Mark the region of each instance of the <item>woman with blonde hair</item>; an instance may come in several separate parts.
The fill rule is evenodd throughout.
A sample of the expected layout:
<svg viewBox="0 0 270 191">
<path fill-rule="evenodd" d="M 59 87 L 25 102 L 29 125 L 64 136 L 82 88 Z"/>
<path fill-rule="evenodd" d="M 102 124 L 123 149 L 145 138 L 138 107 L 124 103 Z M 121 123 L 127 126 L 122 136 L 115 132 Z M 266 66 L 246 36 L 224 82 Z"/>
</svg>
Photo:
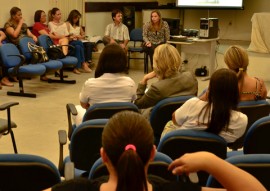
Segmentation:
<svg viewBox="0 0 270 191">
<path fill-rule="evenodd" d="M 167 22 L 162 20 L 161 13 L 157 10 L 153 10 L 150 15 L 150 21 L 146 23 L 143 27 L 143 39 L 145 43 L 144 44 L 144 51 L 150 56 L 151 66 L 153 66 L 153 56 L 155 48 L 159 45 L 165 43 L 169 40 L 170 36 L 170 32 L 168 23 Z"/>
<path fill-rule="evenodd" d="M 181 96 L 188 95 L 197 95 L 198 85 L 197 80 L 192 73 L 188 71 L 183 73 L 181 70 L 181 58 L 179 53 L 176 48 L 169 44 L 162 44 L 156 48 L 153 57 L 153 71 L 145 75 L 138 85 L 137 92 L 137 98 L 134 103 L 141 109 L 150 108 L 142 112 L 147 116 L 149 116 L 149 113 L 152 107 L 160 101 L 166 98 L 171 97 Z M 146 93 L 145 92 L 147 85 L 148 80 L 155 78 L 157 76 L 158 81 L 151 84 L 151 85 Z"/>
<path fill-rule="evenodd" d="M 249 64 L 249 58 L 246 50 L 245 50 L 239 46 L 234 45 L 229 47 L 225 53 L 224 58 L 224 60 L 229 69 L 234 71 L 237 75 L 240 95 L 240 99 L 241 101 L 250 100 L 255 100 L 266 99 L 267 93 L 266 87 L 263 80 L 256 77 L 250 77 L 247 73 L 247 68 Z"/>
</svg>

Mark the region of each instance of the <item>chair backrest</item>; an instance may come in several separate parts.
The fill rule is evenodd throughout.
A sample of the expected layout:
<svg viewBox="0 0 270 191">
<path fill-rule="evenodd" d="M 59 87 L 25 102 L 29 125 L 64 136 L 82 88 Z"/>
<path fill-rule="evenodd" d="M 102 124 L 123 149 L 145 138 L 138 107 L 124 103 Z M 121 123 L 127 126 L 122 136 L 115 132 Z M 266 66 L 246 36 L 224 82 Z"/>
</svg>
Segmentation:
<svg viewBox="0 0 270 191">
<path fill-rule="evenodd" d="M 270 169 L 270 154 L 250 154 L 246 155 L 239 155 L 231 157 L 225 160 L 232 164 L 246 171 L 251 174 L 255 177 L 264 185 L 267 190 L 270 190 L 270 183 L 269 179 Z M 209 187 L 220 188 L 222 187 L 220 183 L 211 176 L 209 176 L 207 183 L 208 188 Z"/>
<path fill-rule="evenodd" d="M 270 116 L 266 116 L 268 117 L 264 117 L 258 120 L 251 126 L 247 132 L 244 140 L 244 144 L 243 148 L 244 154 L 270 154 L 270 141 L 269 137 L 270 133 Z"/>
<path fill-rule="evenodd" d="M 141 28 L 136 28 L 132 30 L 131 29 L 130 36 L 130 41 L 138 41 L 142 42 L 143 40 L 143 35 L 142 34 L 143 32 Z"/>
<path fill-rule="evenodd" d="M 138 107 L 134 104 L 130 102 L 106 102 L 108 103 L 104 103 L 94 104 L 94 105 L 89 107 L 89 108 L 86 112 L 83 118 L 83 121 L 86 121 L 92 119 L 110 118 L 113 115 L 118 112 L 126 110 L 137 112 L 139 112 L 139 111 Z"/>
<path fill-rule="evenodd" d="M 94 120 L 89 120 L 81 124 L 76 128 L 71 137 L 70 144 L 70 158 L 73 163 L 74 161 L 74 164 L 75 168 L 86 171 L 89 171 L 91 167 L 98 158 L 100 157 L 101 139 L 103 129 L 106 124 L 108 120 L 109 119 L 96 119 Z"/>
<path fill-rule="evenodd" d="M 228 146 L 234 150 L 236 150 L 239 148 L 243 147 L 243 143 L 246 133 L 253 123 L 257 120 L 270 114 L 270 104 L 265 100 L 258 100 L 256 101 L 241 101 L 238 106 L 238 108 L 242 113 L 246 114 L 248 118 L 248 122 L 246 130 L 243 136 L 238 139 L 233 143 L 228 145 Z"/>
<path fill-rule="evenodd" d="M 25 56 L 26 60 L 30 61 L 32 57 L 32 54 L 29 52 L 31 52 L 28 47 L 28 42 L 35 44 L 36 44 L 34 40 L 31 38 L 26 36 L 22 38 L 21 38 L 19 42 L 19 46 L 21 51 L 24 56 Z"/>
<path fill-rule="evenodd" d="M 20 55 L 20 53 L 18 49 L 15 45 L 11 43 L 6 43 L 8 44 L 2 44 L 2 46 L 0 46 L 0 52 L 1 56 L 0 57 L 2 61 L 3 66 L 7 68 L 11 68 L 16 66 L 20 64 L 21 60 L 19 57 L 15 56 L 8 56 L 11 55 Z"/>
<path fill-rule="evenodd" d="M 157 151 L 154 159 L 152 162 L 151 161 L 148 170 L 148 175 L 153 175 L 161 177 L 167 180 L 177 180 L 177 176 L 173 175 L 169 170 L 168 172 L 168 166 L 172 161 L 172 159 L 168 156 L 165 154 Z M 101 158 L 99 158 L 93 165 L 90 171 L 89 175 L 89 179 L 95 179 L 99 177 L 109 175 L 108 171 L 106 167 Z"/>
<path fill-rule="evenodd" d="M 43 190 L 61 182 L 60 175 L 55 165 L 50 161 L 42 157 L 33 155 L 21 154 L 0 154 L 0 190 L 28 190 L 30 191 Z"/>
<path fill-rule="evenodd" d="M 180 157 L 186 153 L 201 151 L 207 151 L 213 153 L 221 158 L 225 159 L 227 154 L 227 144 L 225 140 L 221 137 L 217 135 L 203 131 L 197 130 L 176 130 L 166 134 L 160 141 L 157 150 L 167 155 L 173 159 L 173 160 Z M 200 185 L 205 185 L 206 181 L 208 177 L 208 174 L 204 172 L 198 172 L 199 179 Z"/>
<path fill-rule="evenodd" d="M 154 131 L 155 141 L 156 144 L 158 144 L 162 132 L 167 122 L 171 120 L 172 119 L 172 115 L 174 111 L 183 105 L 184 102 L 195 96 L 176 96 L 178 97 L 167 98 L 160 101 L 154 106 L 151 112 L 150 117 L 150 123 Z"/>
</svg>

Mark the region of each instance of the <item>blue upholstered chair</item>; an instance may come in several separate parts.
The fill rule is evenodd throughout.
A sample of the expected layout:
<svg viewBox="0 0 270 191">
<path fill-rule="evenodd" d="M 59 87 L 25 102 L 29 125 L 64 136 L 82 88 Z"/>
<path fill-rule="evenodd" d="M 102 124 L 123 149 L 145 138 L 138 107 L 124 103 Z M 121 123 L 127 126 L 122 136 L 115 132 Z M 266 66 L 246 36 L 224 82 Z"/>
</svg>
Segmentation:
<svg viewBox="0 0 270 191">
<path fill-rule="evenodd" d="M 130 102 L 106 102 L 108 103 L 103 103 L 95 104 L 89 107 L 84 116 L 82 121 L 84 122 L 88 120 L 94 119 L 109 118 L 116 113 L 122 111 L 127 110 L 136 112 L 140 112 L 139 111 L 138 107 L 134 104 Z M 68 137 L 70 138 L 74 129 L 75 127 L 76 129 L 76 125 L 73 125 L 71 119 L 71 115 L 77 115 L 77 112 L 75 106 L 72 104 L 67 104 L 66 109 L 67 107 L 68 123 L 68 129 L 69 127 L 68 133 Z"/>
<path fill-rule="evenodd" d="M 147 59 L 146 54 L 143 50 L 142 44 L 143 42 L 143 38 L 142 34 L 143 32 L 141 28 L 136 28 L 132 30 L 131 29 L 130 36 L 130 42 L 131 40 L 133 42 L 133 46 L 129 46 L 128 49 L 128 69 L 130 65 L 130 60 L 133 59 L 143 59 L 144 63 L 144 73 L 148 73 L 148 63 L 146 59 Z M 143 58 L 135 57 L 131 57 L 132 52 L 133 53 L 143 53 Z M 138 45 L 139 43 L 139 47 Z"/>
<path fill-rule="evenodd" d="M 0 118 L 0 135 L 6 135 L 10 134 L 13 146 L 14 152 L 15 153 L 17 153 L 17 148 L 15 139 L 14 134 L 12 129 L 17 127 L 17 125 L 12 121 L 11 120 L 11 107 L 20 104 L 17 102 L 11 102 L 7 103 L 0 105 L 0 111 L 7 110 L 7 119 L 4 119 Z"/>
<path fill-rule="evenodd" d="M 150 119 L 150 123 L 154 131 L 155 141 L 156 145 L 158 145 L 160 138 L 162 132 L 167 122 L 171 120 L 173 112 L 183 105 L 184 102 L 195 96 L 191 95 L 189 96 L 180 96 L 169 98 L 164 99 L 158 102 L 153 108 L 151 112 Z"/>
<path fill-rule="evenodd" d="M 89 120 L 84 122 L 77 127 L 72 134 L 70 141 L 69 148 L 69 156 L 63 160 L 63 145 L 66 144 L 67 136 L 65 131 L 60 131 L 59 141 L 60 143 L 59 171 L 64 176 L 64 167 L 67 162 L 73 162 L 75 169 L 75 176 L 84 176 L 88 177 L 88 174 L 92 166 L 96 160 L 100 157 L 101 139 L 102 131 L 108 120 L 109 119 L 95 119 L 93 120 Z"/>
<path fill-rule="evenodd" d="M 28 47 L 28 44 L 29 42 L 35 44 L 34 40 L 32 38 L 28 37 L 24 37 L 20 39 L 19 43 L 20 49 L 22 53 L 25 57 L 28 63 L 29 62 L 30 62 L 32 58 L 32 54 Z M 46 73 L 53 72 L 60 70 L 63 66 L 62 62 L 55 60 L 49 60 L 49 61 L 41 63 L 37 63 L 43 65 L 46 67 Z M 55 82 L 59 82 L 59 80 L 49 79 L 48 80 L 49 83 Z"/>
<path fill-rule="evenodd" d="M 267 116 L 257 120 L 248 130 L 245 136 L 243 146 L 243 150 L 236 151 L 232 151 L 227 153 L 227 157 L 229 158 L 236 155 L 251 154 L 270 154 L 270 141 L 269 137 L 270 133 L 270 116 Z"/>
<path fill-rule="evenodd" d="M 270 190 L 270 183 L 269 179 L 270 171 L 270 154 L 249 154 L 245 155 L 240 155 L 231 157 L 225 160 L 232 164 L 246 171 L 251 174 L 255 177 L 264 185 L 267 190 Z M 209 187 L 222 188 L 221 184 L 216 180 L 215 180 L 213 176 L 209 176 L 207 183 L 208 188 Z M 228 176 L 230 176 L 229 173 Z"/>
<path fill-rule="evenodd" d="M 227 155 L 227 144 L 225 140 L 221 137 L 217 135 L 203 131 L 197 130 L 176 130 L 166 134 L 161 140 L 157 148 L 158 151 L 163 153 L 167 155 L 173 159 L 173 160 L 180 157 L 186 153 L 201 151 L 207 151 L 213 153 L 221 158 L 225 159 Z M 206 182 L 209 175 L 205 172 L 198 172 L 199 179 L 200 185 L 205 185 Z"/>
<path fill-rule="evenodd" d="M 152 162 L 151 161 L 148 170 L 148 175 L 153 175 L 161 177 L 167 180 L 177 180 L 177 176 L 173 175 L 169 170 L 168 172 L 168 166 L 172 161 L 172 159 L 168 156 L 167 155 L 157 151 L 154 159 Z M 99 177 L 108 175 L 109 174 L 107 169 L 101 158 L 99 158 L 93 165 L 90 171 L 89 175 L 89 179 L 94 179 Z"/>
<path fill-rule="evenodd" d="M 0 190 L 25 190 L 32 191 L 43 190 L 61 182 L 60 174 L 59 174 L 58 170 L 52 162 L 45 158 L 39 156 L 23 154 L 0 154 Z"/>
<path fill-rule="evenodd" d="M 65 78 L 63 70 L 65 68 L 73 68 L 77 65 L 78 61 L 78 59 L 76 57 L 70 56 L 69 55 L 64 58 L 60 59 L 57 60 L 60 61 L 63 65 L 63 67 L 59 70 L 59 74 L 60 80 L 57 82 L 73 84 L 76 83 L 76 80 L 67 80 L 63 78 Z M 51 38 L 47 35 L 40 35 L 38 38 L 38 42 L 40 46 L 44 47 L 45 51 L 47 52 L 49 47 L 47 38 Z"/>
<path fill-rule="evenodd" d="M 243 136 L 238 139 L 233 143 L 228 144 L 228 147 L 234 150 L 236 150 L 244 146 L 243 145 L 244 138 L 248 130 L 255 121 L 270 114 L 270 104 L 265 100 L 258 100 L 256 101 L 241 101 L 238 106 L 239 111 L 247 115 L 248 119 L 248 122 L 246 130 Z"/>
<path fill-rule="evenodd" d="M 16 76 L 19 81 L 19 92 L 13 92 L 9 91 L 8 90 L 7 95 L 17 96 L 32 97 L 36 97 L 36 94 L 32 93 L 25 93 L 24 90 L 23 82 L 23 78 L 27 78 L 37 76 L 39 76 L 45 73 L 46 69 L 47 68 L 43 65 L 39 64 L 31 64 L 25 65 L 25 56 L 21 55 L 18 49 L 14 44 L 8 43 L 6 44 L 2 44 L 2 46 L 0 46 L 0 54 L 1 56 L 3 69 L 7 71 L 9 75 L 14 77 Z"/>
</svg>

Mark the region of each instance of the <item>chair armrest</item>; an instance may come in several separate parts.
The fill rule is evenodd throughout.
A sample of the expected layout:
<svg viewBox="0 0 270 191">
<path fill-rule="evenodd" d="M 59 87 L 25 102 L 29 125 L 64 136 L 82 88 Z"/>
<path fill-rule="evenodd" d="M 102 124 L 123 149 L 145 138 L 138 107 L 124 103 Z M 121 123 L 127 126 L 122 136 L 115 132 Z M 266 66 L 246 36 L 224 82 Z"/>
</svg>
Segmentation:
<svg viewBox="0 0 270 191">
<path fill-rule="evenodd" d="M 65 162 L 64 176 L 66 181 L 69 180 L 74 179 L 75 175 L 74 176 L 75 172 L 74 163 L 72 162 L 67 162 L 66 164 Z"/>
<path fill-rule="evenodd" d="M 63 144 L 64 146 L 67 142 L 67 135 L 65 130 L 60 130 L 58 131 L 59 145 L 60 145 L 59 158 L 58 168 L 61 175 L 65 174 L 64 173 L 64 169 L 63 156 Z"/>
<path fill-rule="evenodd" d="M 75 115 L 76 117 L 77 113 L 78 115 L 77 110 L 74 104 L 68 103 L 66 106 L 67 111 L 68 123 L 68 138 L 70 139 L 73 132 L 72 124 L 71 115 Z"/>
<path fill-rule="evenodd" d="M 8 109 L 13 106 L 18 105 L 19 105 L 19 102 L 10 102 L 0 105 L 0 109 L 1 111 L 4 110 Z"/>
<path fill-rule="evenodd" d="M 7 110 L 7 118 L 8 126 L 7 126 L 8 128 L 6 133 L 5 134 L 5 135 L 9 133 L 10 132 L 12 127 L 11 120 L 11 114 L 10 109 L 11 107 L 19 104 L 19 102 L 10 102 L 0 105 L 0 111 Z M 15 126 L 16 128 L 16 123 Z"/>
<path fill-rule="evenodd" d="M 13 71 L 13 75 L 17 76 L 18 75 L 19 67 L 23 65 L 24 64 L 26 59 L 25 56 L 21 55 L 7 55 L 10 56 L 14 56 L 19 57 L 21 61 L 20 62 L 17 66 L 15 66 Z"/>
</svg>

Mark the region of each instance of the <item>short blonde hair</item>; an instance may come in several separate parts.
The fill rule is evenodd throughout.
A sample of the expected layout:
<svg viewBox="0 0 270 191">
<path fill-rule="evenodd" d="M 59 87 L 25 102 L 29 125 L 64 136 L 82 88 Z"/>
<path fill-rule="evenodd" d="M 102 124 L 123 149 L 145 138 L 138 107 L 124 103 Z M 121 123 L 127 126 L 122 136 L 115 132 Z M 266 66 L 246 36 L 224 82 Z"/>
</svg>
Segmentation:
<svg viewBox="0 0 270 191">
<path fill-rule="evenodd" d="M 173 75 L 178 72 L 181 68 L 181 58 L 179 53 L 177 49 L 173 46 L 169 44 L 164 44 L 160 45 L 155 49 L 153 57 L 153 64 L 154 70 L 157 75 L 159 79 L 165 79 L 172 76 Z"/>
</svg>

